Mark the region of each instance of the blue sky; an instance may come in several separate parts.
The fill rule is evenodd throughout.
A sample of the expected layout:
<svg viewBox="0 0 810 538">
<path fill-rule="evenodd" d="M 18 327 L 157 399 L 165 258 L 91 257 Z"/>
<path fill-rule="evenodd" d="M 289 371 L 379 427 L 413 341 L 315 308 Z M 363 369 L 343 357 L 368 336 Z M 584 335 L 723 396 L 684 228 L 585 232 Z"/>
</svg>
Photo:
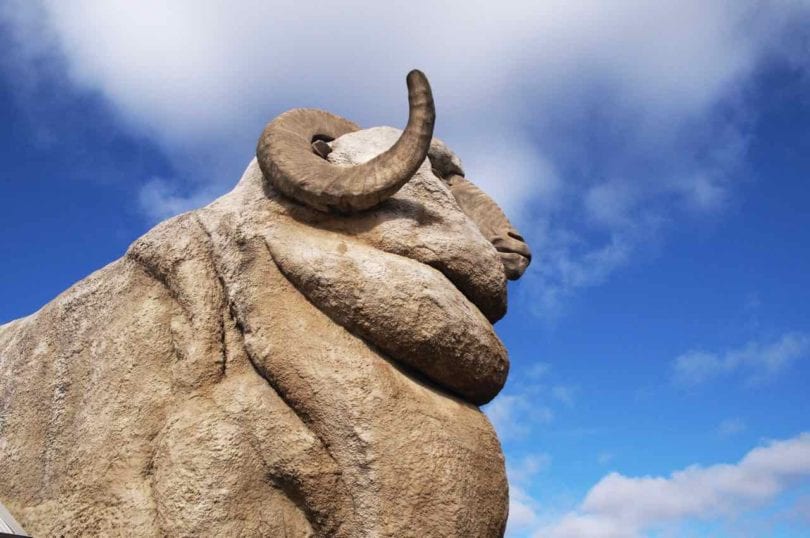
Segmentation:
<svg viewBox="0 0 810 538">
<path fill-rule="evenodd" d="M 430 75 L 438 106 L 437 131 L 465 161 L 468 174 L 501 202 L 535 250 L 536 258 L 525 277 L 510 288 L 510 313 L 496 328 L 510 350 L 513 366 L 508 386 L 487 409 L 503 440 L 513 489 L 509 536 L 806 536 L 810 527 L 810 306 L 810 5 L 806 1 L 598 2 L 399 3 L 344 2 L 324 11 L 264 2 L 138 2 L 10 2 L 0 6 L 0 323 L 29 314 L 85 275 L 120 256 L 132 241 L 166 216 L 201 205 L 232 188 L 250 158 L 263 123 L 294 105 L 323 107 L 365 125 L 404 125 L 403 76 L 414 66 Z"/>
</svg>

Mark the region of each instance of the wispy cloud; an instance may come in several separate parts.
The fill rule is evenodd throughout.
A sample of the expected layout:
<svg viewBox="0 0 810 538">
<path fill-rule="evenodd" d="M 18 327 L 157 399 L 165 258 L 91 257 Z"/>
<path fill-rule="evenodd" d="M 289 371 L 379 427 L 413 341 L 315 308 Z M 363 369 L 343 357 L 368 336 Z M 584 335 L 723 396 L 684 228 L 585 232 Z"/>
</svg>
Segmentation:
<svg viewBox="0 0 810 538">
<path fill-rule="evenodd" d="M 695 386 L 719 377 L 738 375 L 742 376 L 747 384 L 754 385 L 769 381 L 787 369 L 794 361 L 810 354 L 810 334 L 791 332 L 783 335 L 775 341 L 767 342 L 751 341 L 742 347 L 721 353 L 693 350 L 678 356 L 673 362 L 673 382 L 680 386 Z"/>
<path fill-rule="evenodd" d="M 542 510 L 540 504 L 528 493 L 527 488 L 537 481 L 538 476 L 550 467 L 552 460 L 550 455 L 543 452 L 529 454 L 515 461 L 507 460 L 507 471 L 510 487 L 510 508 L 506 536 L 515 536 L 523 534 L 538 527 L 540 523 Z"/>
<path fill-rule="evenodd" d="M 550 364 L 545 362 L 535 362 L 525 367 L 525 371 L 514 377 L 515 381 L 509 384 L 507 392 L 500 395 L 490 404 L 484 407 L 484 411 L 492 422 L 504 446 L 507 474 L 510 486 L 510 510 L 506 536 L 511 537 L 524 536 L 539 526 L 545 514 L 540 503 L 529 492 L 537 485 L 538 479 L 552 466 L 552 455 L 544 450 L 537 441 L 541 433 L 555 420 L 556 410 L 566 413 L 575 403 L 577 387 L 559 382 Z"/>
<path fill-rule="evenodd" d="M 722 421 L 717 428 L 718 434 L 722 436 L 732 436 L 745 431 L 747 427 L 745 421 L 739 418 L 730 418 Z"/>
<path fill-rule="evenodd" d="M 607 452 L 600 452 L 597 456 L 597 460 L 599 464 L 605 465 L 609 463 L 613 460 L 615 456 L 613 453 Z"/>
<path fill-rule="evenodd" d="M 554 413 L 551 408 L 545 405 L 539 404 L 526 394 L 502 394 L 484 409 L 486 413 L 498 433 L 500 438 L 504 440 L 526 437 L 538 426 L 550 423 L 554 417 Z"/>
<path fill-rule="evenodd" d="M 793 520 L 803 526 L 810 527 L 810 494 L 804 494 L 798 498 L 788 510 L 786 514 L 787 518 Z"/>
<path fill-rule="evenodd" d="M 404 123 L 403 73 L 418 66 L 431 76 L 439 109 L 438 133 L 465 159 L 468 173 L 508 209 L 539 254 L 523 289 L 534 312 L 554 319 L 579 290 L 598 285 L 659 242 L 672 221 L 722 213 L 743 171 L 751 118 L 744 94 L 764 58 L 787 58 L 804 70 L 801 44 L 810 10 L 805 2 L 709 1 L 513 1 L 489 3 L 411 1 L 406 3 L 347 1 L 327 16 L 302 4 L 251 0 L 223 3 L 141 1 L 124 5 L 100 1 L 9 0 L 0 15 L 13 37 L 18 72 L 34 78 L 42 68 L 61 72 L 67 86 L 104 97 L 124 125 L 159 144 L 174 164 L 176 179 L 157 184 L 142 177 L 144 210 L 151 220 L 203 202 L 230 188 L 247 162 L 263 123 L 289 107 L 314 105 L 348 116 L 364 125 Z"/>
<path fill-rule="evenodd" d="M 707 467 L 691 466 L 665 477 L 628 477 L 618 473 L 611 473 L 600 480 L 588 493 L 577 509 L 561 517 L 557 522 L 539 529 L 534 535 L 538 538 L 638 538 L 652 531 L 677 530 L 678 526 L 691 520 L 726 520 L 753 508 L 765 506 L 787 490 L 807 483 L 810 473 L 810 432 L 790 439 L 772 442 L 752 450 L 735 464 L 720 464 Z M 531 506 L 531 499 L 522 499 L 527 506 Z"/>
<path fill-rule="evenodd" d="M 576 386 L 558 381 L 549 364 L 544 362 L 535 362 L 524 371 L 512 376 L 513 380 L 497 398 L 483 408 L 501 438 L 507 442 L 518 441 L 536 433 L 538 429 L 549 424 L 555 419 L 556 411 L 574 406 L 577 390 Z"/>
<path fill-rule="evenodd" d="M 506 536 L 510 538 L 520 536 L 525 536 L 527 532 L 530 533 L 540 525 L 542 509 L 536 500 L 520 486 L 510 486 L 509 497 L 509 518 L 507 523 Z"/>
<path fill-rule="evenodd" d="M 574 405 L 575 401 L 575 395 L 576 391 L 574 387 L 566 385 L 556 385 L 551 388 L 551 393 L 553 398 L 569 407 Z"/>
<path fill-rule="evenodd" d="M 149 218 L 155 221 L 159 221 L 204 205 L 214 198 L 215 194 L 207 190 L 198 190 L 188 195 L 183 195 L 179 190 L 180 186 L 175 182 L 154 178 L 143 185 L 139 193 L 138 201 L 141 209 Z"/>
<path fill-rule="evenodd" d="M 507 471 L 511 484 L 523 484 L 530 483 L 536 476 L 549 468 L 551 464 L 552 460 L 550 455 L 544 452 L 527 454 L 516 461 L 507 462 Z"/>
</svg>

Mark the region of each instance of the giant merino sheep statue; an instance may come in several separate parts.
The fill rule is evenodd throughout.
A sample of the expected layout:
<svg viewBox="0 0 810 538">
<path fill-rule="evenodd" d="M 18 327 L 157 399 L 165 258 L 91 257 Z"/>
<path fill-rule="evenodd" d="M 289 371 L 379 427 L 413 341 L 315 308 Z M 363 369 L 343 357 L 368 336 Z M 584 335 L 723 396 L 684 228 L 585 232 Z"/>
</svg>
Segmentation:
<svg viewBox="0 0 810 538">
<path fill-rule="evenodd" d="M 530 250 L 494 202 L 465 178 L 459 159 L 433 135 L 435 112 L 430 86 L 422 72 L 412 71 L 407 77 L 410 111 L 405 131 L 385 127 L 362 130 L 349 121 L 323 111 L 296 108 L 270 122 L 259 139 L 257 154 L 234 190 L 205 207 L 165 221 L 134 242 L 123 257 L 74 285 L 33 315 L 0 326 L 0 500 L 33 536 L 182 536 L 487 537 L 503 535 L 509 506 L 503 454 L 494 430 L 478 406 L 491 400 L 504 385 L 508 369 L 507 352 L 491 327 L 506 311 L 506 278 L 518 279 L 530 261 Z"/>
</svg>

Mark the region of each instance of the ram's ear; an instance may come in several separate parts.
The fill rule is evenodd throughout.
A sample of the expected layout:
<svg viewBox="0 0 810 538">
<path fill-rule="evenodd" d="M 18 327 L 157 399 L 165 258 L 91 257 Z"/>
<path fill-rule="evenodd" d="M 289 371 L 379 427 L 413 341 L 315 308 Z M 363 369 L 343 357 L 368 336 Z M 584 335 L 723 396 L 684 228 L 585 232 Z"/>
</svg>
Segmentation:
<svg viewBox="0 0 810 538">
<path fill-rule="evenodd" d="M 451 181 L 452 176 L 458 175 L 463 177 L 465 175 L 462 162 L 456 154 L 440 139 L 434 138 L 431 143 L 428 155 L 434 175 L 447 182 Z"/>
<path fill-rule="evenodd" d="M 259 164 L 266 178 L 282 193 L 302 203 L 319 210 L 346 213 L 361 211 L 376 206 L 399 190 L 415 173 L 426 157 L 431 142 L 435 118 L 434 103 L 430 86 L 424 74 L 414 69 L 407 76 L 409 104 L 409 117 L 407 125 L 400 138 L 391 148 L 367 162 L 353 167 L 340 167 L 332 165 L 323 158 L 329 144 L 312 144 L 327 137 L 333 139 L 359 128 L 352 122 L 320 110 L 296 109 L 286 112 L 267 125 L 258 142 L 257 153 Z"/>
</svg>

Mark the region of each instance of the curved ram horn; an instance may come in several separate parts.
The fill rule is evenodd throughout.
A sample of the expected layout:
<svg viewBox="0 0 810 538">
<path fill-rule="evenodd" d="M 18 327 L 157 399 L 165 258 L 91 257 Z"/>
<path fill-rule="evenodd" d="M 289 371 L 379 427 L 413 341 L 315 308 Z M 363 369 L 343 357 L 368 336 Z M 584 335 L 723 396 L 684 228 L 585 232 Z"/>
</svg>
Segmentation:
<svg viewBox="0 0 810 538">
<path fill-rule="evenodd" d="M 331 164 L 313 152 L 312 143 L 318 140 L 330 140 L 359 129 L 354 123 L 324 111 L 309 109 L 293 109 L 279 116 L 267 125 L 260 138 L 257 147 L 258 162 L 263 173 L 273 186 L 289 197 L 321 211 L 356 212 L 371 208 L 397 192 L 414 174 L 426 157 L 431 143 L 435 118 L 434 104 L 430 86 L 423 72 L 414 69 L 407 76 L 409 115 L 407 126 L 398 140 L 390 149 L 365 163 L 349 167 L 341 167 Z"/>
</svg>

